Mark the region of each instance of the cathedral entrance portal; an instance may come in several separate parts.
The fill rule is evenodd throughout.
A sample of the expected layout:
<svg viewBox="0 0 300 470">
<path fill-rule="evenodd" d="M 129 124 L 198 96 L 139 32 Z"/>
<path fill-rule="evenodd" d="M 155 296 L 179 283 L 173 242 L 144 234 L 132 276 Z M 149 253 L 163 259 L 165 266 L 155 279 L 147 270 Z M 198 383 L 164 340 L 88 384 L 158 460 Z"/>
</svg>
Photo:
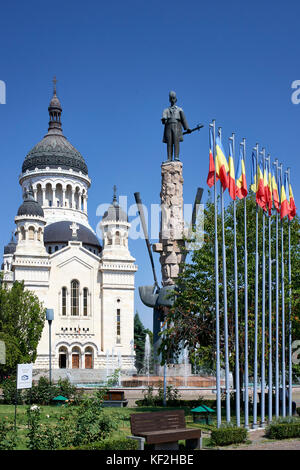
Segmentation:
<svg viewBox="0 0 300 470">
<path fill-rule="evenodd" d="M 59 355 L 59 368 L 65 369 L 67 367 L 66 363 L 67 365 L 67 358 L 66 354 L 63 353 Z"/>
<path fill-rule="evenodd" d="M 79 367 L 79 354 L 73 353 L 72 356 L 72 368 L 74 369 L 78 369 Z"/>
</svg>

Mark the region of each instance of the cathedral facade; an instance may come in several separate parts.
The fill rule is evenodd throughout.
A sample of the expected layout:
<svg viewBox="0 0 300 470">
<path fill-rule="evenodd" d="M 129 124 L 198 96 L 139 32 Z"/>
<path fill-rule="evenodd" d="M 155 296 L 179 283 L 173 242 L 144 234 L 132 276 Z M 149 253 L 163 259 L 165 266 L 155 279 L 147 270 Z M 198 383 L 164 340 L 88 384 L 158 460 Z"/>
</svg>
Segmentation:
<svg viewBox="0 0 300 470">
<path fill-rule="evenodd" d="M 109 360 L 111 368 L 121 367 L 123 373 L 135 373 L 134 336 L 134 279 L 137 268 L 128 248 L 128 235 L 130 227 L 127 216 L 118 204 L 115 193 L 111 204 L 101 220 L 103 247 L 89 223 L 87 207 L 88 193 L 91 183 L 85 160 L 63 134 L 61 120 L 62 108 L 55 89 L 49 105 L 49 126 L 47 135 L 26 155 L 19 180 L 23 193 L 23 201 L 15 218 L 16 229 L 11 241 L 4 249 L 3 264 L 3 280 L 8 287 L 15 281 L 23 281 L 26 289 L 33 291 L 47 308 L 55 310 L 51 329 L 52 369 L 107 369 Z M 49 329 L 45 318 L 45 325 L 39 345 L 34 368 L 41 371 L 49 368 Z M 119 364 L 111 364 L 115 357 Z"/>
</svg>

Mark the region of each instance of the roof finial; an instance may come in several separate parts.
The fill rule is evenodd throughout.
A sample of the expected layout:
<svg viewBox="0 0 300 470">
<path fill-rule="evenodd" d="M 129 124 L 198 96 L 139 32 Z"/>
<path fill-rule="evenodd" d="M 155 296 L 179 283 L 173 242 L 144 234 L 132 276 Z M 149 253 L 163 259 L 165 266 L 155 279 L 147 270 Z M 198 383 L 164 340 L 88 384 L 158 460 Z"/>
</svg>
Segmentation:
<svg viewBox="0 0 300 470">
<path fill-rule="evenodd" d="M 57 80 L 55 75 L 53 78 L 53 94 L 56 95 L 56 86 Z"/>
<path fill-rule="evenodd" d="M 116 203 L 117 201 L 117 195 L 116 194 L 117 188 L 115 184 L 113 187 L 114 194 L 113 198 L 113 202 Z"/>
</svg>

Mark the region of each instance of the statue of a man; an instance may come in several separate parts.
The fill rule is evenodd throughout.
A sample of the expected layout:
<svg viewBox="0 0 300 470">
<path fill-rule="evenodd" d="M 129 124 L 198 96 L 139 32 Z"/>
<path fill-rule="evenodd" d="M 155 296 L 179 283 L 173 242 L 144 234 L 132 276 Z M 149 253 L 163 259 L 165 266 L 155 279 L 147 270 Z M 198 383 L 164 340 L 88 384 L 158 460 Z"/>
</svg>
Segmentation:
<svg viewBox="0 0 300 470">
<path fill-rule="evenodd" d="M 179 162 L 179 142 L 183 141 L 182 127 L 189 133 L 191 132 L 186 119 L 183 111 L 181 107 L 176 106 L 177 99 L 175 91 L 170 91 L 169 95 L 169 99 L 171 106 L 167 108 L 163 111 L 162 119 L 161 120 L 165 127 L 164 130 L 163 142 L 167 144 L 167 151 L 168 161 L 172 161 L 173 151 L 174 148 L 174 160 Z"/>
</svg>

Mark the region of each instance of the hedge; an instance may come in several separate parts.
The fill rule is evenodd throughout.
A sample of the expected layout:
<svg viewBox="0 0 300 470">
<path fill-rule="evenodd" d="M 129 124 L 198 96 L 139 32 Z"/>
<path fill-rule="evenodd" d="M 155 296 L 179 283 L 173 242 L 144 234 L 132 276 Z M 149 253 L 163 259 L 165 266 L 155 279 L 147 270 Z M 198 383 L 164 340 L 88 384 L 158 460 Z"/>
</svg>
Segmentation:
<svg viewBox="0 0 300 470">
<path fill-rule="evenodd" d="M 271 439 L 279 439 L 296 438 L 300 437 L 300 422 L 283 422 L 279 423 L 273 423 L 268 426 L 266 430 L 266 436 Z"/>
<path fill-rule="evenodd" d="M 118 439 L 106 439 L 102 441 L 92 443 L 76 447 L 72 447 L 66 450 L 138 450 L 138 443 L 136 440 L 124 438 Z"/>
<path fill-rule="evenodd" d="M 235 427 L 223 427 L 216 429 L 212 430 L 211 435 L 211 440 L 212 444 L 219 446 L 223 446 L 245 442 L 247 438 L 248 434 L 247 429 L 240 427 Z"/>
</svg>

